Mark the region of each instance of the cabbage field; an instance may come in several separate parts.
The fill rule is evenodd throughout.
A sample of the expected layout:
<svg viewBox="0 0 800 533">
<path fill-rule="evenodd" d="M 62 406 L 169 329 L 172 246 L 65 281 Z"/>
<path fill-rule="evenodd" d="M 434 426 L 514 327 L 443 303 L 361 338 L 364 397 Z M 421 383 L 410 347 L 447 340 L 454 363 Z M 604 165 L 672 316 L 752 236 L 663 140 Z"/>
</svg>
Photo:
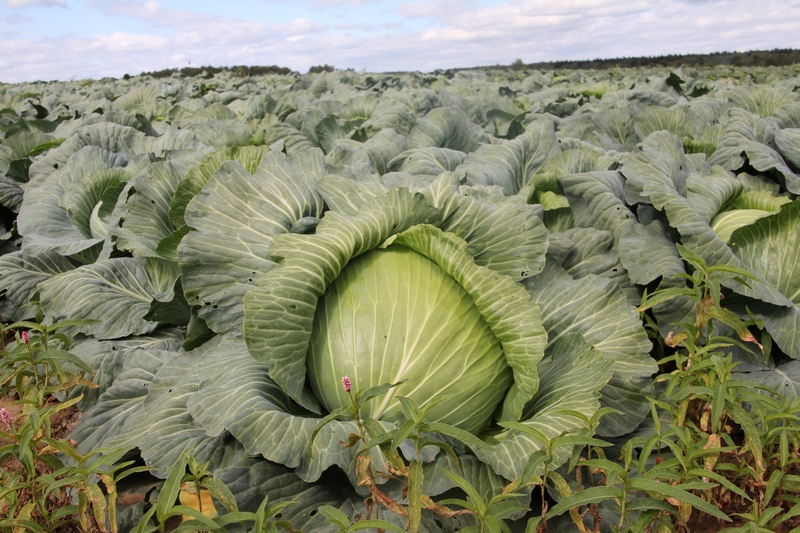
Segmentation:
<svg viewBox="0 0 800 533">
<path fill-rule="evenodd" d="M 167 508 L 189 489 L 178 487 L 186 462 L 202 464 L 216 507 L 196 529 L 244 531 L 245 513 L 289 500 L 269 517 L 269 526 L 306 531 L 346 531 L 377 527 L 425 531 L 578 531 L 740 531 L 800 528 L 800 200 L 800 67 L 568 71 L 482 70 L 371 74 L 349 71 L 241 77 L 232 73 L 0 85 L 0 201 L 4 225 L 0 261 L 0 315 L 13 333 L 62 321 L 57 368 L 87 377 L 54 393 L 62 403 L 74 400 L 84 415 L 71 435 L 79 455 L 107 448 L 149 470 L 146 496 L 97 522 L 102 531 L 164 531 Z M 27 388 L 28 374 L 5 383 Z"/>
</svg>

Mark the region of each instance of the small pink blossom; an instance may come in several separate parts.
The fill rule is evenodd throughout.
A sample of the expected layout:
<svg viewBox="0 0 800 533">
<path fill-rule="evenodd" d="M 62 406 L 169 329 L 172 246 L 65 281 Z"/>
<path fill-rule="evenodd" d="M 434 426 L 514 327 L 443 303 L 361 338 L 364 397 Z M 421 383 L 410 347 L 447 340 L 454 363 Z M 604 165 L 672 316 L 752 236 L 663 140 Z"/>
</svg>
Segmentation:
<svg viewBox="0 0 800 533">
<path fill-rule="evenodd" d="M 7 409 L 3 408 L 0 408 L 0 421 L 5 425 L 5 429 L 10 429 L 13 425 L 13 418 Z"/>
<path fill-rule="evenodd" d="M 351 382 L 349 377 L 345 375 L 341 379 L 345 392 L 351 392 L 352 388 Z"/>
<path fill-rule="evenodd" d="M 22 331 L 20 335 L 21 339 L 23 343 L 28 344 L 29 342 L 29 333 L 26 331 Z"/>
</svg>

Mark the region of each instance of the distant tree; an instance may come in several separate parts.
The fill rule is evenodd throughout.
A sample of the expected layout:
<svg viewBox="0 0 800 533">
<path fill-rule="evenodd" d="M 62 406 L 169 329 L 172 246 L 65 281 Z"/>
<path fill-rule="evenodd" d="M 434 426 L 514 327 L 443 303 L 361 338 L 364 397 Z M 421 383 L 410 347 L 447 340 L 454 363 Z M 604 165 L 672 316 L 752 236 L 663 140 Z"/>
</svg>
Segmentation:
<svg viewBox="0 0 800 533">
<path fill-rule="evenodd" d="M 327 64 L 323 65 L 311 66 L 308 72 L 309 74 L 314 73 L 330 72 L 334 72 L 335 71 L 335 67 Z"/>
<path fill-rule="evenodd" d="M 511 69 L 516 71 L 523 70 L 526 66 L 524 62 L 520 59 L 518 57 L 511 65 Z"/>
<path fill-rule="evenodd" d="M 231 67 L 217 67 L 209 66 L 174 68 L 157 71 L 140 73 L 143 76 L 150 76 L 154 78 L 165 78 L 177 74 L 183 77 L 190 77 L 201 76 L 207 79 L 211 78 L 216 74 L 225 71 L 230 71 L 239 77 L 251 76 L 269 74 L 288 75 L 293 72 L 290 68 L 275 66 L 251 66 L 239 65 Z"/>
</svg>

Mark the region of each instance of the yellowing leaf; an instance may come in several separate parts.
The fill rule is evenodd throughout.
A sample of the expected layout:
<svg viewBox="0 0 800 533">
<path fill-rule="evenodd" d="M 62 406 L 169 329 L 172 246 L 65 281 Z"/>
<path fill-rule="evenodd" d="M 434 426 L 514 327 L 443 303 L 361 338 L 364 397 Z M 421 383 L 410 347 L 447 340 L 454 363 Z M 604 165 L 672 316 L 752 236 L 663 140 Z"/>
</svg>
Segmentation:
<svg viewBox="0 0 800 533">
<path fill-rule="evenodd" d="M 179 499 L 181 504 L 193 508 L 197 510 L 207 517 L 212 518 L 216 518 L 218 514 L 214 505 L 211 494 L 207 489 L 200 489 L 198 493 L 193 483 L 186 483 L 181 486 L 181 490 L 179 494 Z M 194 519 L 190 516 L 184 514 L 181 518 L 185 521 Z"/>
</svg>

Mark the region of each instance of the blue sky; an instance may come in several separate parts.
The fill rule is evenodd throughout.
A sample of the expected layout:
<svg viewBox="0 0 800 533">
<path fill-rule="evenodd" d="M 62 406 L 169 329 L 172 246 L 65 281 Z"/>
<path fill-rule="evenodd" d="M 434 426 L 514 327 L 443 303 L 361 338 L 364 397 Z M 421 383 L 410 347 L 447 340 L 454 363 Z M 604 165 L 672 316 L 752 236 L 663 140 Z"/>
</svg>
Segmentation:
<svg viewBox="0 0 800 533">
<path fill-rule="evenodd" d="M 209 1 L 193 0 L 0 0 L 0 82 L 95 78 L 191 65 L 280 65 L 305 73 L 311 65 L 327 64 L 371 72 L 407 70 L 430 71 L 439 68 L 508 64 L 520 57 L 524 62 L 800 47 L 800 0 L 430 0 L 295 0 L 291 2 L 244 0 Z"/>
</svg>

